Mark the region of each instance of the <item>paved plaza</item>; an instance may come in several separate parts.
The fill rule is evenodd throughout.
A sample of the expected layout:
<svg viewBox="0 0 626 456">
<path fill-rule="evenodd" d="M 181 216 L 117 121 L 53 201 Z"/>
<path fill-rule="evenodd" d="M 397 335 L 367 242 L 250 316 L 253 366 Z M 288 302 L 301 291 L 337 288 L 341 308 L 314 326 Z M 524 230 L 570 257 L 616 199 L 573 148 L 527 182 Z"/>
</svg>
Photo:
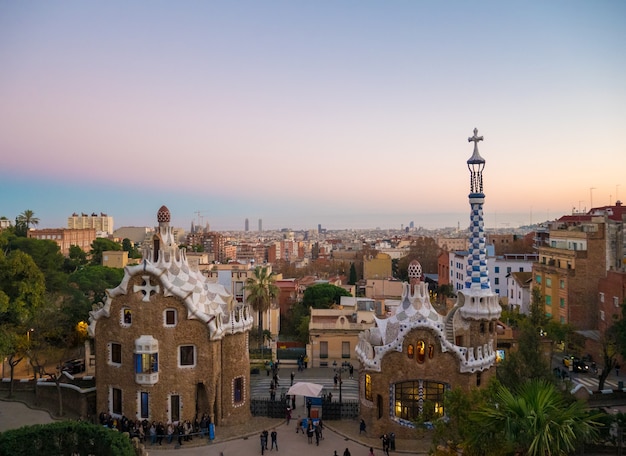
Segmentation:
<svg viewBox="0 0 626 456">
<path fill-rule="evenodd" d="M 312 455 L 333 456 L 334 450 L 341 456 L 348 447 L 351 456 L 368 455 L 370 446 L 374 448 L 376 456 L 383 456 L 379 436 L 358 433 L 359 420 L 326 421 L 324 435 L 318 446 L 314 442 L 309 444 L 306 435 L 295 432 L 295 418 L 299 415 L 304 417 L 306 413 L 302 396 L 298 398 L 291 423 L 287 425 L 284 419 L 276 419 L 261 417 L 254 417 L 249 421 L 239 425 L 223 427 L 217 426 L 215 430 L 215 439 L 211 441 L 197 438 L 178 447 L 173 443 L 160 446 L 146 444 L 147 452 L 152 455 L 159 454 L 232 456 L 261 454 L 260 441 L 260 433 L 266 428 L 270 433 L 274 428 L 278 434 L 278 451 L 266 451 L 267 455 L 297 456 Z M 47 411 L 33 409 L 26 405 L 27 401 L 19 402 L 0 400 L 0 432 L 32 424 L 43 424 L 55 421 Z M 284 366 L 279 371 L 280 383 L 277 396 L 289 388 L 291 371 L 295 374 L 294 382 L 303 381 L 318 383 L 324 385 L 323 395 L 332 392 L 334 401 L 339 399 L 339 389 L 334 387 L 334 372 L 332 368 L 311 368 L 298 372 L 296 367 Z M 426 455 L 430 446 L 430 438 L 426 435 L 423 439 L 407 440 L 397 440 L 396 445 L 397 453 L 416 455 Z M 251 375 L 251 395 L 256 398 L 269 397 L 269 386 L 271 379 L 265 372 Z M 346 373 L 343 374 L 342 395 L 343 400 L 356 400 L 358 396 L 358 375 L 355 368 L 354 378 L 350 379 Z"/>
</svg>

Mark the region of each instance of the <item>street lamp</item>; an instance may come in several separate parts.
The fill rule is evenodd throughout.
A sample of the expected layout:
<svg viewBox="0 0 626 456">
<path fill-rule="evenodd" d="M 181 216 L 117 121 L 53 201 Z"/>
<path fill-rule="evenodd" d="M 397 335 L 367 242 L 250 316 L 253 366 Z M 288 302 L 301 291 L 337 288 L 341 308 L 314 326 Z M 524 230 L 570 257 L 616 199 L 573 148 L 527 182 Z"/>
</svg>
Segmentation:
<svg viewBox="0 0 626 456">
<path fill-rule="evenodd" d="M 30 328 L 27 332 L 27 347 L 28 351 L 30 351 L 31 333 L 34 332 L 34 328 Z M 29 356 L 27 366 L 27 378 L 30 374 L 30 364 L 31 360 Z"/>
</svg>

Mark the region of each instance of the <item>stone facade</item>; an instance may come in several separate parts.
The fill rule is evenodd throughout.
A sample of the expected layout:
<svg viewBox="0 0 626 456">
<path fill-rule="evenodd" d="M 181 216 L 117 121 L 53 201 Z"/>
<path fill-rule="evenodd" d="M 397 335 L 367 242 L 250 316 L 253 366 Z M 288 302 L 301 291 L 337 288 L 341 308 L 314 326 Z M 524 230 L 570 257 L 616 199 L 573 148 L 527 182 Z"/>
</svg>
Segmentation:
<svg viewBox="0 0 626 456">
<path fill-rule="evenodd" d="M 149 248 L 144 250 L 141 264 L 126 267 L 124 278 L 118 287 L 107 291 L 107 297 L 101 307 L 91 312 L 89 332 L 94 339 L 96 370 L 97 411 L 134 419 L 164 422 L 195 419 L 206 413 L 216 425 L 228 425 L 250 419 L 248 336 L 252 321 L 249 305 L 235 301 L 230 293 L 221 285 L 211 282 L 198 271 L 189 267 L 184 251 L 177 248 L 169 222 L 169 211 L 163 206 L 158 213 L 159 226 Z"/>
</svg>

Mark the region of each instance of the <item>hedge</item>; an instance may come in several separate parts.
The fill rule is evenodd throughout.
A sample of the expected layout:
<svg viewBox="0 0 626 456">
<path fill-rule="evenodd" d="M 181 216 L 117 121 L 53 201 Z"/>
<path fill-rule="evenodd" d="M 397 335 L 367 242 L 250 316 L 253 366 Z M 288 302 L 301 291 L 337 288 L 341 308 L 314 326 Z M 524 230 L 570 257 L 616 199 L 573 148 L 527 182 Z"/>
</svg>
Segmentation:
<svg viewBox="0 0 626 456">
<path fill-rule="evenodd" d="M 63 421 L 49 424 L 25 426 L 21 428 L 0 433 L 0 455 L 23 456 L 31 456 L 35 454 L 43 454 L 51 456 L 91 455 L 98 456 L 135 456 L 136 454 L 128 435 L 105 427 L 78 421 Z"/>
</svg>

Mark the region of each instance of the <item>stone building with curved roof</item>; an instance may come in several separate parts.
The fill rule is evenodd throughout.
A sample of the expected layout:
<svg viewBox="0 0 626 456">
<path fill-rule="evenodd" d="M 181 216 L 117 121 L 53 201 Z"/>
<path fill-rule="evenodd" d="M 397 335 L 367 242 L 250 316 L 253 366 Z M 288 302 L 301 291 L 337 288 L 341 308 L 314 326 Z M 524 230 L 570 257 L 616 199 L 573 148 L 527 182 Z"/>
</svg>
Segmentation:
<svg viewBox="0 0 626 456">
<path fill-rule="evenodd" d="M 206 413 L 216 425 L 227 425 L 250 418 L 250 383 L 248 345 L 248 335 L 254 321 L 248 304 L 237 302 L 225 287 L 209 280 L 196 269 L 189 266 L 184 249 L 178 249 L 170 222 L 170 211 L 163 205 L 157 213 L 158 224 L 149 246 L 144 249 L 141 264 L 127 266 L 122 281 L 116 288 L 107 290 L 105 299 L 101 306 L 90 313 L 89 335 L 94 338 L 96 371 L 97 411 L 131 419 L 168 422 L 198 419 Z"/>
<path fill-rule="evenodd" d="M 457 302 L 446 314 L 439 314 L 431 304 L 427 285 L 424 281 L 421 265 L 415 260 L 409 266 L 409 283 L 404 282 L 400 305 L 396 313 L 388 318 L 376 318 L 376 326 L 361 333 L 356 350 L 362 368 L 360 372 L 360 403 L 362 415 L 375 435 L 393 432 L 399 437 L 414 437 L 416 422 L 432 420 L 445 414 L 445 391 L 458 387 L 465 390 L 484 387 L 495 374 L 497 325 L 501 312 L 498 295 L 492 291 L 489 283 L 483 213 L 482 171 L 485 162 L 478 152 L 477 142 L 482 140 L 474 129 L 474 136 L 468 139 L 475 142 L 473 155 L 467 162 L 471 175 L 471 191 L 469 197 L 471 209 L 470 224 L 470 252 L 464 289 L 457 292 Z"/>
</svg>

